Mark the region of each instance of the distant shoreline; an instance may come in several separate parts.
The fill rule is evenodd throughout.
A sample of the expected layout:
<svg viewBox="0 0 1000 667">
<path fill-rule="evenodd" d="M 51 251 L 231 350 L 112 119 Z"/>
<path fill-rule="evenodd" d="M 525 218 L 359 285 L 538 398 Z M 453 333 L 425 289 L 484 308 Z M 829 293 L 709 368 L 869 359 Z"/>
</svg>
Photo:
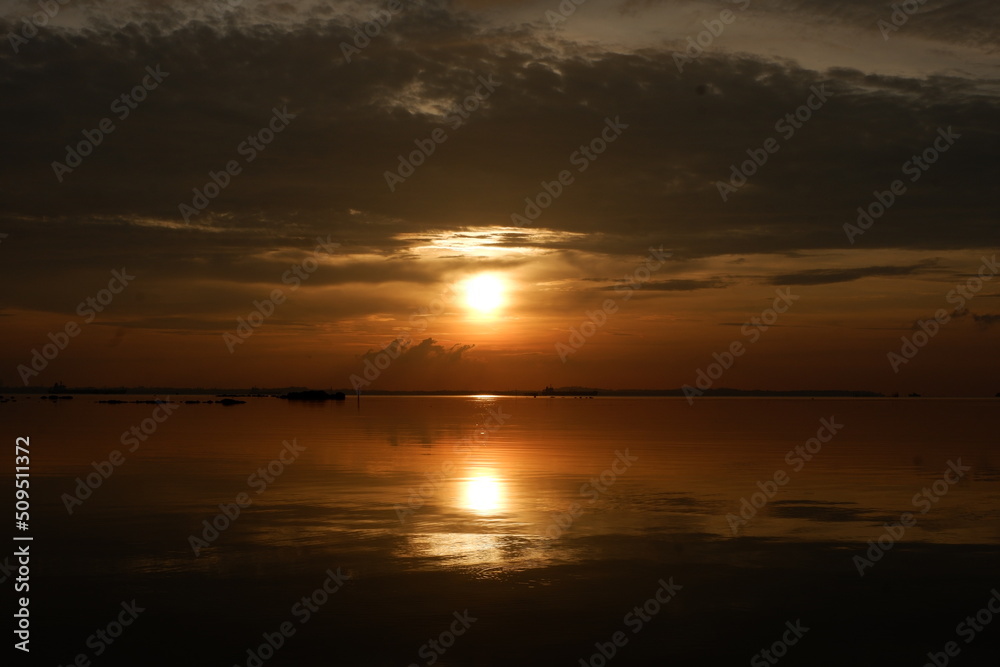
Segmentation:
<svg viewBox="0 0 1000 667">
<path fill-rule="evenodd" d="M 0 395 L 155 395 L 240 397 L 276 397 L 290 393 L 310 389 L 306 387 L 244 388 L 161 387 L 74 387 L 0 387 Z M 619 390 L 577 387 L 561 387 L 548 394 L 538 391 L 512 390 L 370 390 L 362 392 L 362 397 L 379 396 L 470 396 L 483 395 L 513 397 L 563 398 L 584 397 L 685 397 L 682 389 L 627 389 Z M 747 390 L 727 388 L 705 390 L 704 398 L 758 397 L 763 398 L 996 398 L 998 396 L 946 396 L 890 395 L 864 390 Z M 343 391 L 349 399 L 356 394 L 353 390 L 333 388 L 330 392 Z"/>
</svg>

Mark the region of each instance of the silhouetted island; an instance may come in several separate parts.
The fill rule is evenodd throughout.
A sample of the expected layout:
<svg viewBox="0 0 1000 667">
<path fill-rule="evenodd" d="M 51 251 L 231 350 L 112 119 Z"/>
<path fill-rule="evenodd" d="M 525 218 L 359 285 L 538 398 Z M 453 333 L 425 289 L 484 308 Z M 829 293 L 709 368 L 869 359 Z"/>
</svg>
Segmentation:
<svg viewBox="0 0 1000 667">
<path fill-rule="evenodd" d="M 291 392 L 281 395 L 279 398 L 290 400 L 316 401 L 337 400 L 339 401 L 346 400 L 346 396 L 344 392 L 329 393 L 323 390 L 307 390 Z"/>
<path fill-rule="evenodd" d="M 130 403 L 133 404 L 165 404 L 174 402 L 168 399 L 159 399 L 127 401 L 116 399 L 108 399 L 104 400 L 98 400 L 97 403 L 114 405 Z M 217 401 L 209 400 L 187 400 L 183 402 L 186 404 L 219 404 L 227 406 L 245 404 L 245 401 L 229 398 L 225 398 Z"/>
</svg>

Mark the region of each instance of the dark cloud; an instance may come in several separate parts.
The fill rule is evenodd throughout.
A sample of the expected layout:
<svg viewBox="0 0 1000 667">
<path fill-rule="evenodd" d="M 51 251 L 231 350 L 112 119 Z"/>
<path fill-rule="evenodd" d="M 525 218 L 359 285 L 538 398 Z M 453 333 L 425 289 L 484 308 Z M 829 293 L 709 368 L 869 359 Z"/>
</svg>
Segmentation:
<svg viewBox="0 0 1000 667">
<path fill-rule="evenodd" d="M 849 282 L 871 277 L 893 277 L 917 275 L 934 272 L 939 263 L 934 260 L 926 260 L 920 263 L 904 266 L 876 266 L 852 268 L 811 269 L 789 274 L 776 275 L 767 279 L 768 283 L 774 285 L 817 285 Z"/>
<path fill-rule="evenodd" d="M 386 346 L 378 349 L 370 349 L 364 354 L 360 356 L 360 361 L 370 360 L 374 362 L 377 358 L 387 353 L 394 360 L 404 364 L 455 363 L 462 360 L 462 354 L 476 346 L 470 345 L 455 344 L 446 348 L 432 338 L 426 338 L 415 344 L 403 339 L 395 339 Z"/>
<path fill-rule="evenodd" d="M 671 279 L 673 280 L 655 281 L 641 284 L 641 289 L 645 291 L 692 291 L 704 289 L 717 289 L 724 288 L 734 283 L 720 279 L 697 280 L 691 279 Z"/>
<path fill-rule="evenodd" d="M 431 338 L 427 338 L 414 345 L 407 347 L 400 357 L 400 361 L 404 363 L 455 363 L 461 361 L 464 353 L 476 346 L 472 345 L 455 344 L 447 348 L 441 345 L 435 340 Z"/>
<path fill-rule="evenodd" d="M 885 28 L 890 40 L 897 35 L 908 35 L 951 44 L 989 46 L 995 44 L 1000 37 L 997 4 L 988 0 L 939 0 L 933 3 L 920 3 L 916 0 L 911 3 L 873 3 L 865 0 L 753 0 L 731 0 L 726 4 L 738 6 L 749 5 L 746 10 L 760 19 L 769 16 L 796 17 L 802 25 L 838 26 L 883 40 L 878 21 L 883 20 L 891 24 L 896 5 L 918 6 L 912 15 L 904 13 L 896 19 L 898 30 Z M 635 14 L 656 6 L 667 4 L 667 0 L 623 0 L 619 10 L 625 14 Z M 721 4 L 715 14 L 727 7 Z"/>
<path fill-rule="evenodd" d="M 677 73 L 671 51 L 624 54 L 565 44 L 557 51 L 531 32 L 492 31 L 472 19 L 440 8 L 406 11 L 348 65 L 339 49 L 353 27 L 328 20 L 282 28 L 185 24 L 167 29 L 154 22 L 132 23 L 115 32 L 44 32 L 20 54 L 3 53 L 0 108 L 9 121 L 2 133 L 12 156 L 0 169 L 6 215 L 30 220 L 35 231 L 59 218 L 98 226 L 90 233 L 112 238 L 140 218 L 182 222 L 178 206 L 237 154 L 238 144 L 267 123 L 273 107 L 287 108 L 297 117 L 193 222 L 215 230 L 235 230 L 259 246 L 269 230 L 356 236 L 386 249 L 396 230 L 504 223 L 569 163 L 570 153 L 599 134 L 606 117 L 618 117 L 630 127 L 535 221 L 538 226 L 588 233 L 562 246 L 615 254 L 667 240 L 679 257 L 777 252 L 846 246 L 842 225 L 900 174 L 898 165 L 933 141 L 938 127 L 954 126 L 963 139 L 859 241 L 867 247 L 967 247 L 994 244 L 999 235 L 989 213 L 989 185 L 997 180 L 995 102 L 957 75 L 920 79 L 867 75 L 852 70 L 810 71 L 754 58 L 707 54 L 691 67 L 693 80 L 710 82 L 719 95 L 696 96 L 691 82 Z M 725 205 L 713 185 L 775 132 L 774 122 L 803 103 L 812 85 L 825 80 L 834 97 Z M 145 66 L 160 64 L 170 75 L 60 186 L 50 164 L 109 113 L 110 102 L 141 80 Z M 387 189 L 384 172 L 439 126 L 449 137 L 394 194 Z M 462 127 L 451 131 L 441 118 L 426 114 L 429 104 L 453 107 L 475 90 L 480 76 L 492 75 L 502 83 Z M 107 249 L 119 256 L 148 246 L 154 232 L 128 230 Z M 219 234 L 195 228 L 171 232 L 224 252 L 233 247 Z M 954 222 L 944 227 L 936 218 L 943 209 Z"/>
</svg>

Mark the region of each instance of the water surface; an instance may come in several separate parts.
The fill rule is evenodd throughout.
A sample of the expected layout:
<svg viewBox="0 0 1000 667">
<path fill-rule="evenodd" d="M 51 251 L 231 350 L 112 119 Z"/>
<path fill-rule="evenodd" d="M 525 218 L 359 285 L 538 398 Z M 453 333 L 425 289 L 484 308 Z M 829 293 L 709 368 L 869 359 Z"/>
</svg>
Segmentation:
<svg viewBox="0 0 1000 667">
<path fill-rule="evenodd" d="M 784 621 L 809 616 L 810 634 L 783 660 L 788 664 L 834 664 L 848 637 L 866 650 L 850 664 L 915 664 L 954 635 L 955 622 L 984 605 L 996 580 L 1000 533 L 1000 464 L 996 449 L 996 400 L 704 399 L 693 405 L 674 398 L 374 397 L 316 404 L 255 397 L 238 406 L 183 404 L 132 452 L 119 441 L 123 432 L 150 417 L 155 405 L 98 405 L 96 396 L 54 403 L 26 397 L 2 406 L 8 427 L 31 437 L 36 495 L 33 531 L 40 572 L 39 627 L 51 629 L 44 651 L 55 661 L 70 661 L 122 600 L 143 598 L 147 614 L 99 658 L 105 663 L 185 664 L 246 664 L 246 649 L 290 616 L 293 603 L 323 584 L 328 568 L 350 574 L 348 582 L 266 664 L 428 665 L 419 648 L 447 628 L 453 612 L 470 609 L 478 621 L 435 662 L 440 665 L 577 664 L 622 626 L 626 611 L 646 601 L 670 576 L 685 588 L 613 658 L 619 664 L 643 665 L 696 659 L 744 662 L 781 635 Z M 862 578 L 852 560 L 906 511 L 917 520 Z M 70 516 L 63 496 L 117 448 L 126 459 Z M 242 492 L 253 501 L 212 540 L 203 525 Z M 997 664 L 996 628 L 965 648 L 964 664 Z M 955 484 L 942 481 L 950 464 L 969 468 Z M 744 499 L 761 505 L 742 521 L 733 523 Z M 206 539 L 195 556 L 190 536 Z M 899 625 L 905 635 L 887 635 L 883 629 Z M 719 623 L 733 625 L 723 643 Z"/>
</svg>

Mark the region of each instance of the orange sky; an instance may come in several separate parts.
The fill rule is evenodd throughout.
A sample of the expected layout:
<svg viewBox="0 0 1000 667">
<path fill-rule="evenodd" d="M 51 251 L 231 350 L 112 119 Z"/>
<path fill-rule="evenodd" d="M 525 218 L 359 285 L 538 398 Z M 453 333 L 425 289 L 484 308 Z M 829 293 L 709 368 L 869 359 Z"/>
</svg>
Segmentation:
<svg viewBox="0 0 1000 667">
<path fill-rule="evenodd" d="M 590 0 L 560 21 L 548 15 L 559 3 L 480 1 L 407 6 L 377 28 L 356 4 L 248 2 L 230 11 L 194 3 L 70 5 L 34 36 L 1 55 L 4 140 L 14 158 L 0 165 L 0 269 L 8 286 L 0 300 L 0 380 L 5 385 L 346 386 L 395 339 L 410 343 L 367 387 L 379 389 L 538 389 L 548 384 L 620 388 L 673 388 L 692 384 L 734 345 L 742 351 L 711 385 L 749 389 L 855 389 L 935 395 L 996 394 L 999 288 L 988 267 L 975 294 L 948 299 L 996 254 L 997 57 L 992 39 L 952 5 L 916 15 L 886 40 L 876 26 L 884 8 L 853 0 L 812 7 L 773 0 L 726 4 Z M 459 295 L 425 318 L 436 300 L 483 274 L 495 276 L 503 290 L 501 306 L 479 313 Z M 745 326 L 774 306 L 776 289 L 798 297 L 765 329 Z M 47 359 L 32 357 L 68 326 L 81 329 Z M 257 302 L 266 315 L 248 338 L 239 337 L 238 320 L 251 316 Z M 35 5 L 14 2 L 3 18 L 6 35 Z M 924 342 L 920 324 L 941 309 L 949 321 Z M 604 307 L 600 323 L 580 346 L 573 332 Z M 728 7 L 734 14 L 719 35 L 699 35 Z M 889 359 L 912 337 L 923 343 L 905 363 Z M 108 281 L 121 270 L 136 276 L 116 294 Z M 875 217 L 859 234 L 859 206 Z"/>
</svg>

